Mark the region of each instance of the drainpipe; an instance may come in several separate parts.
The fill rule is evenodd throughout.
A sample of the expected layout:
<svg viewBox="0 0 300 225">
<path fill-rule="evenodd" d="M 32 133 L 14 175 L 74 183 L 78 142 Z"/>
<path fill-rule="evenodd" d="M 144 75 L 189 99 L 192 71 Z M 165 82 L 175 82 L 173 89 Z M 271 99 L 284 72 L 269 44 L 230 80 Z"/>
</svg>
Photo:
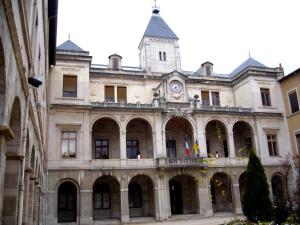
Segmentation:
<svg viewBox="0 0 300 225">
<path fill-rule="evenodd" d="M 21 177 L 19 187 L 19 193 L 18 210 L 17 225 L 22 225 L 23 209 L 24 193 L 24 189 L 25 169 L 25 163 L 26 165 L 25 159 L 26 155 L 27 135 L 28 119 L 29 109 L 30 95 L 30 91 L 29 89 L 29 94 L 26 98 L 26 104 L 24 124 L 23 133 L 22 145 L 22 149 L 21 153 L 23 157 L 22 156 L 21 165 Z"/>
</svg>

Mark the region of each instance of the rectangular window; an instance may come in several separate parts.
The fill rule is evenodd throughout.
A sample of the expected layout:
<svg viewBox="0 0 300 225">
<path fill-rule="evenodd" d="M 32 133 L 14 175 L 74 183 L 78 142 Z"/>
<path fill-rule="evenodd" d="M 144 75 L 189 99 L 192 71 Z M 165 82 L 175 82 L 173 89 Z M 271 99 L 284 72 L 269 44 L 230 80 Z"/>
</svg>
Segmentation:
<svg viewBox="0 0 300 225">
<path fill-rule="evenodd" d="M 105 139 L 97 139 L 95 142 L 95 158 L 98 159 L 108 159 L 109 157 L 109 140 Z"/>
<path fill-rule="evenodd" d="M 117 87 L 117 101 L 120 102 L 121 102 L 121 101 L 126 103 L 127 99 L 127 88 L 125 87 Z"/>
<path fill-rule="evenodd" d="M 268 134 L 267 137 L 268 144 L 269 154 L 271 156 L 278 156 L 277 140 L 277 139 L 276 135 L 274 135 Z"/>
<path fill-rule="evenodd" d="M 261 88 L 260 90 L 261 94 L 262 104 L 264 106 L 271 106 L 270 91 L 270 90 L 265 88 Z"/>
<path fill-rule="evenodd" d="M 62 158 L 75 158 L 76 156 L 76 152 L 77 132 L 73 131 L 64 131 L 62 132 L 61 143 L 61 148 Z"/>
<path fill-rule="evenodd" d="M 108 102 L 114 102 L 114 86 L 105 86 L 105 100 Z"/>
<path fill-rule="evenodd" d="M 298 134 L 300 133 L 296 134 L 296 143 L 297 141 L 296 145 L 297 144 L 296 148 L 298 149 L 298 153 L 300 156 L 300 134 Z"/>
<path fill-rule="evenodd" d="M 77 77 L 75 76 L 65 76 L 64 74 L 63 79 L 63 97 L 77 97 Z"/>
<path fill-rule="evenodd" d="M 210 104 L 209 92 L 207 91 L 201 91 L 202 106 L 203 105 L 209 106 Z"/>
<path fill-rule="evenodd" d="M 137 159 L 138 154 L 140 154 L 139 147 L 139 141 L 137 140 L 128 140 L 126 141 L 127 153 L 127 159 Z"/>
<path fill-rule="evenodd" d="M 211 93 L 212 97 L 212 105 L 215 106 L 220 106 L 220 103 L 219 92 L 213 92 Z"/>
<path fill-rule="evenodd" d="M 291 113 L 295 113 L 295 112 L 299 111 L 299 107 L 297 93 L 298 92 L 294 91 L 290 93 L 289 94 L 289 100 L 291 111 Z"/>
</svg>

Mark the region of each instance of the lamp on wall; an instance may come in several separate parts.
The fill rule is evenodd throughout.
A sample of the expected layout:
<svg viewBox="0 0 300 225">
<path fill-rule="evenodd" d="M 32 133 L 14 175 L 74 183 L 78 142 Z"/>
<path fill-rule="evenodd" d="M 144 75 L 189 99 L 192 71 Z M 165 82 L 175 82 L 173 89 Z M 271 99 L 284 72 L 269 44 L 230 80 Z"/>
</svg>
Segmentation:
<svg viewBox="0 0 300 225">
<path fill-rule="evenodd" d="M 33 77 L 29 77 L 28 79 L 28 83 L 34 87 L 38 88 L 39 86 L 43 84 L 43 83 L 40 79 Z"/>
</svg>

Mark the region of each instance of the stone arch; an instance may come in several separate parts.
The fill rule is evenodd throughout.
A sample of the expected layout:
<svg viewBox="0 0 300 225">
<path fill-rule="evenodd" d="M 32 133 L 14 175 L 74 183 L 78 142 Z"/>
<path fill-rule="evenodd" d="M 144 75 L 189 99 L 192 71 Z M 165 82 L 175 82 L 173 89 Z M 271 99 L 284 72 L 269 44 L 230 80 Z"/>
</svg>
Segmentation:
<svg viewBox="0 0 300 225">
<path fill-rule="evenodd" d="M 154 185 L 153 181 L 149 176 L 145 175 L 140 175 L 140 174 L 131 178 L 129 183 L 128 184 L 128 192 L 129 212 L 129 216 L 132 217 L 154 217 L 155 215 Z"/>
<path fill-rule="evenodd" d="M 238 120 L 233 124 L 232 129 L 234 140 L 235 151 L 235 155 L 238 157 L 247 157 L 250 149 L 254 150 L 255 143 L 254 136 L 254 132 L 253 128 L 249 122 L 242 120 Z"/>
<path fill-rule="evenodd" d="M 283 174 L 279 172 L 277 172 L 272 175 L 271 180 L 272 192 L 274 205 L 277 206 L 285 206 L 287 201 L 287 191 L 289 190 L 286 190 L 286 181 Z"/>
<path fill-rule="evenodd" d="M 5 58 L 4 51 L 1 38 L 0 39 L 0 124 L 1 124 L 5 123 L 5 119 L 6 101 L 6 75 Z"/>
<path fill-rule="evenodd" d="M 59 185 L 58 184 L 57 195 L 57 219 L 58 223 L 65 222 L 76 222 L 77 218 L 78 204 L 78 186 L 72 181 L 68 179 L 64 179 L 66 180 L 61 181 Z"/>
<path fill-rule="evenodd" d="M 143 119 L 145 118 L 134 118 L 129 121 L 128 122 L 126 126 L 126 147 L 127 159 L 152 158 L 154 157 L 154 147 L 153 132 L 153 128 L 149 122 L 150 121 Z"/>
<path fill-rule="evenodd" d="M 162 124 L 162 127 L 164 131 L 166 128 L 166 124 L 167 126 L 168 122 L 174 118 L 181 118 L 187 120 L 191 126 L 193 131 L 193 137 L 195 140 L 196 136 L 196 132 L 197 130 L 195 121 L 193 120 L 194 119 L 188 116 L 176 116 L 174 117 L 168 117 L 165 119 L 164 120 Z"/>
<path fill-rule="evenodd" d="M 120 207 L 121 203 L 120 192 L 120 184 L 117 178 L 114 177 L 110 175 L 104 175 L 96 179 L 93 185 L 93 219 L 95 220 L 106 219 L 113 219 L 120 218 Z"/>
<path fill-rule="evenodd" d="M 154 126 L 153 122 L 146 116 L 141 115 L 135 116 L 137 115 L 134 115 L 132 116 L 128 119 L 125 121 L 124 126 L 126 128 L 128 124 L 129 123 L 133 120 L 136 119 L 140 119 L 146 121 L 150 126 L 152 131 L 154 127 Z"/>
<path fill-rule="evenodd" d="M 101 117 L 93 123 L 91 136 L 92 140 L 91 142 L 92 156 L 93 159 L 119 159 L 120 157 L 120 127 L 117 121 L 118 120 L 113 119 L 110 117 Z"/>
<path fill-rule="evenodd" d="M 11 141 L 8 142 L 7 149 L 7 153 L 10 154 L 17 154 L 20 152 L 21 148 L 21 134 L 22 122 L 21 111 L 20 102 L 18 97 L 15 97 L 12 107 L 10 116 L 9 125 L 10 129 L 12 130 L 14 137 Z"/>
<path fill-rule="evenodd" d="M 197 184 L 194 177 L 190 175 L 186 174 L 181 174 L 173 176 L 170 180 L 169 178 L 169 186 L 170 200 L 171 214 L 191 214 L 198 213 L 199 209 L 199 201 L 197 193 Z"/>
<path fill-rule="evenodd" d="M 166 154 L 169 159 L 182 158 L 193 156 L 194 152 L 193 150 L 192 152 L 192 147 L 195 142 L 196 138 L 196 130 L 193 124 L 194 123 L 191 123 L 189 119 L 185 117 L 172 117 L 167 120 L 167 122 L 164 127 L 165 135 L 164 137 L 165 141 L 166 150 Z M 187 142 L 190 150 L 191 151 L 186 151 L 183 147 Z"/>
<path fill-rule="evenodd" d="M 93 118 L 90 124 L 91 124 L 90 131 L 92 131 L 92 129 L 95 123 L 99 120 L 105 118 L 110 119 L 117 123 L 120 130 L 121 129 L 123 128 L 122 124 L 119 119 L 112 115 L 106 114 L 108 115 L 104 115 L 98 116 Z"/>
<path fill-rule="evenodd" d="M 228 140 L 228 129 L 225 123 L 218 119 L 213 119 L 208 122 L 207 122 L 205 127 L 206 141 L 207 151 L 208 157 L 213 157 L 218 158 L 225 157 L 225 158 L 229 157 L 229 144 L 227 140 Z"/>
<path fill-rule="evenodd" d="M 223 118 L 218 118 L 218 117 L 216 118 L 209 118 L 205 121 L 204 125 L 204 129 L 206 128 L 209 123 L 213 121 L 217 121 L 221 123 L 226 129 L 227 134 L 230 129 L 229 125 L 228 124 Z"/>
<path fill-rule="evenodd" d="M 210 185 L 211 191 L 213 210 L 216 212 L 228 211 L 232 211 L 233 209 L 233 205 L 232 186 L 232 182 L 230 176 L 225 173 L 221 172 L 216 172 L 212 177 L 210 181 Z"/>
</svg>

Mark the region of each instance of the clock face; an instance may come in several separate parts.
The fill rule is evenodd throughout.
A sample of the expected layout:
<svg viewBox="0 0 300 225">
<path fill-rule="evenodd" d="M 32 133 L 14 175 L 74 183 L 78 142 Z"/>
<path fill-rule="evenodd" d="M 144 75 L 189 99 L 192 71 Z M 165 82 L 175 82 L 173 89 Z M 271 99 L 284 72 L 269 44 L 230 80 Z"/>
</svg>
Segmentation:
<svg viewBox="0 0 300 225">
<path fill-rule="evenodd" d="M 181 92 L 183 87 L 182 83 L 177 80 L 173 80 L 172 82 L 171 80 L 170 87 L 170 88 L 173 93 L 177 93 Z"/>
</svg>

